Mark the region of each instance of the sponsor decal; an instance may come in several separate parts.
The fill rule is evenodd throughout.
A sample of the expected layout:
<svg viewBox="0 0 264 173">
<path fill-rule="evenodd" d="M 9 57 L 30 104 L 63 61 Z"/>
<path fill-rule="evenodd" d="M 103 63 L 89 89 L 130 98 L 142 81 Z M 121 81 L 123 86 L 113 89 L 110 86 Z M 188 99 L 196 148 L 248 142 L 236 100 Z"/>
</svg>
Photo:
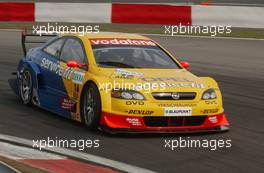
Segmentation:
<svg viewBox="0 0 264 173">
<path fill-rule="evenodd" d="M 209 100 L 205 100 L 205 103 L 208 104 L 212 104 L 216 105 L 217 103 L 217 101 L 213 100 L 214 101 Z"/>
<path fill-rule="evenodd" d="M 66 79 L 71 80 L 72 80 L 73 83 L 79 84 L 83 84 L 83 80 L 85 75 L 86 74 L 79 71 L 73 70 L 74 69 L 69 67 L 63 68 L 61 68 L 59 64 L 59 63 L 51 61 L 45 58 L 43 58 L 41 62 L 41 67 L 42 67 L 52 72 L 53 72 L 58 75 L 61 76 Z"/>
<path fill-rule="evenodd" d="M 132 100 L 134 101 L 126 101 L 126 105 L 144 105 L 144 102 L 142 101 L 136 101 Z"/>
<path fill-rule="evenodd" d="M 76 84 L 83 84 L 83 81 L 85 74 L 81 72 L 75 71 L 72 78 L 72 82 Z"/>
<path fill-rule="evenodd" d="M 159 103 L 158 106 L 161 107 L 194 107 L 198 105 L 195 103 Z"/>
<path fill-rule="evenodd" d="M 114 78 L 127 79 L 133 79 L 134 77 L 135 76 L 122 75 L 118 75 L 114 76 Z"/>
<path fill-rule="evenodd" d="M 146 82 L 194 82 L 187 79 L 183 78 L 167 77 L 144 77 L 140 78 L 140 79 Z"/>
<path fill-rule="evenodd" d="M 161 88 L 163 90 L 169 87 L 169 88 L 173 87 L 174 88 L 192 88 L 203 89 L 206 87 L 202 84 L 196 83 L 170 83 L 162 82 L 160 83 L 142 83 L 144 84 L 138 83 L 139 84 L 144 85 L 148 85 L 152 87 L 153 88 Z M 140 85 L 137 86 L 140 87 Z"/>
<path fill-rule="evenodd" d="M 154 111 L 146 110 L 131 110 L 127 111 L 129 113 L 127 114 L 141 115 L 151 115 L 155 112 Z"/>
<path fill-rule="evenodd" d="M 134 72 L 121 69 L 116 69 L 115 74 L 114 72 L 114 77 L 117 78 L 132 79 L 135 77 L 140 77 L 144 75 L 143 73 L 139 72 Z"/>
<path fill-rule="evenodd" d="M 204 84 L 195 82 L 184 78 L 166 77 L 144 77 L 139 79 L 143 80 L 141 81 L 148 82 L 162 82 L 158 84 L 161 86 L 159 87 L 167 87 L 184 88 L 196 88 L 201 89 L 205 88 Z"/>
<path fill-rule="evenodd" d="M 217 108 L 215 109 L 207 109 L 201 110 L 201 113 L 204 114 L 216 113 L 220 110 Z"/>
<path fill-rule="evenodd" d="M 126 121 L 130 124 L 134 126 L 141 126 L 142 124 L 138 118 L 126 118 Z"/>
<path fill-rule="evenodd" d="M 68 67 L 64 69 L 61 69 L 62 72 L 61 75 L 63 78 L 71 80 L 69 79 L 71 79 L 74 72 L 75 71 L 71 69 L 73 68 Z"/>
<path fill-rule="evenodd" d="M 164 110 L 164 115 L 167 116 L 191 116 L 192 114 L 192 108 L 190 107 L 165 107 Z"/>
<path fill-rule="evenodd" d="M 212 123 L 217 123 L 218 121 L 217 116 L 212 116 L 207 119 Z"/>
<path fill-rule="evenodd" d="M 40 65 L 42 65 L 40 66 L 52 72 L 56 72 L 55 73 L 60 75 L 61 74 L 61 70 L 60 66 L 58 62 L 54 62 L 49 60 L 45 58 L 43 58 Z"/>
<path fill-rule="evenodd" d="M 104 38 L 106 39 L 90 39 L 91 44 L 94 45 L 127 45 L 144 46 L 156 46 L 156 45 L 153 41 L 149 40 L 133 39 L 120 39 L 114 38 L 116 39 L 109 38 L 111 39 L 107 38 Z"/>
<path fill-rule="evenodd" d="M 74 111 L 75 109 L 76 102 L 73 100 L 67 98 L 61 97 L 61 108 L 66 109 L 64 110 Z"/>
<path fill-rule="evenodd" d="M 165 85 L 165 87 L 169 87 L 182 88 L 194 88 L 203 89 L 205 88 L 204 84 L 200 83 L 193 82 L 191 83 L 166 83 L 166 82 L 162 85 Z"/>
</svg>

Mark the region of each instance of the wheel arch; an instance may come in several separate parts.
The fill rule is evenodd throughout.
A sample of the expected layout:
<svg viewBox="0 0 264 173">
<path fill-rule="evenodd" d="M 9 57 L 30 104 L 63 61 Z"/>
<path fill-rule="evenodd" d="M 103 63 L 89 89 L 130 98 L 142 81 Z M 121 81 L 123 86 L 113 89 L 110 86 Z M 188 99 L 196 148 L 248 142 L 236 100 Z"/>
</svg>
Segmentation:
<svg viewBox="0 0 264 173">
<path fill-rule="evenodd" d="M 37 64 L 36 65 L 33 61 L 29 61 L 27 60 L 24 59 L 20 60 L 17 70 L 19 74 L 19 77 L 21 73 L 22 74 L 25 67 L 28 67 L 30 70 L 31 74 L 33 78 L 33 88 L 37 89 L 38 87 L 38 83 L 39 77 L 41 74 L 40 70 Z"/>
<path fill-rule="evenodd" d="M 97 84 L 98 83 L 93 80 L 92 79 L 88 80 L 83 84 L 83 85 L 80 97 L 81 100 L 83 96 L 83 94 L 85 91 L 85 90 L 90 83 L 93 83 L 95 85 L 97 85 L 96 86 L 98 90 L 99 91 L 98 85 Z M 101 92 L 99 92 L 99 93 L 100 93 Z"/>
</svg>

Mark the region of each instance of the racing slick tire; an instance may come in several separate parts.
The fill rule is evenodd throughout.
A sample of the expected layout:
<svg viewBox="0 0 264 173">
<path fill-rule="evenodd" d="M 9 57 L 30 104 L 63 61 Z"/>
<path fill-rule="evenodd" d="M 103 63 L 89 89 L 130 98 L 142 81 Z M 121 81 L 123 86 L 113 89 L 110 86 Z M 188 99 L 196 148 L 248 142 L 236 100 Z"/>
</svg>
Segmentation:
<svg viewBox="0 0 264 173">
<path fill-rule="evenodd" d="M 24 68 L 23 66 L 23 71 L 19 78 L 18 79 L 18 93 L 20 101 L 24 104 L 27 105 L 31 104 L 33 92 L 33 84 L 32 77 L 30 69 L 26 66 Z"/>
<path fill-rule="evenodd" d="M 81 102 L 80 106 L 81 114 L 82 121 L 87 128 L 91 130 L 97 130 L 99 125 L 101 112 L 101 101 L 100 94 L 97 87 L 94 83 L 91 82 L 86 85 L 82 94 Z"/>
</svg>

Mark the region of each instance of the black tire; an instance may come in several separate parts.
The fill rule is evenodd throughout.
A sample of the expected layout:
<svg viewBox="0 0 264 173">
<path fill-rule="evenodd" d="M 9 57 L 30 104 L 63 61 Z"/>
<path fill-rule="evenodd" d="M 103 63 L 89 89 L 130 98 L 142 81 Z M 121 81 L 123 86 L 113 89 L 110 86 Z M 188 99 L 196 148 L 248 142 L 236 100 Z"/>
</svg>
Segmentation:
<svg viewBox="0 0 264 173">
<path fill-rule="evenodd" d="M 88 129 L 93 130 L 97 130 L 99 125 L 101 113 L 101 101 L 100 94 L 97 87 L 94 83 L 88 83 L 85 87 L 83 93 L 82 91 L 82 96 L 81 100 L 80 109 L 82 121 Z"/>
<path fill-rule="evenodd" d="M 27 105 L 31 104 L 33 92 L 33 82 L 31 73 L 30 69 L 26 66 L 24 68 L 23 66 L 23 71 L 20 77 L 19 79 L 18 77 L 18 88 L 19 98 L 22 103 L 26 105 Z"/>
</svg>

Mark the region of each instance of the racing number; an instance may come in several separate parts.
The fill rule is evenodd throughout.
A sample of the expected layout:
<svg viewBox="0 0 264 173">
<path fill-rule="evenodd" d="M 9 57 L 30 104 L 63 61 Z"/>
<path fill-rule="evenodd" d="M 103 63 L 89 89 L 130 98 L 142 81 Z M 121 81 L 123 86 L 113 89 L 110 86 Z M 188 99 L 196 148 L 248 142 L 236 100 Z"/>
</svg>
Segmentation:
<svg viewBox="0 0 264 173">
<path fill-rule="evenodd" d="M 79 91 L 79 85 L 78 84 L 74 84 L 73 94 L 73 98 L 76 99 L 78 99 Z"/>
</svg>

